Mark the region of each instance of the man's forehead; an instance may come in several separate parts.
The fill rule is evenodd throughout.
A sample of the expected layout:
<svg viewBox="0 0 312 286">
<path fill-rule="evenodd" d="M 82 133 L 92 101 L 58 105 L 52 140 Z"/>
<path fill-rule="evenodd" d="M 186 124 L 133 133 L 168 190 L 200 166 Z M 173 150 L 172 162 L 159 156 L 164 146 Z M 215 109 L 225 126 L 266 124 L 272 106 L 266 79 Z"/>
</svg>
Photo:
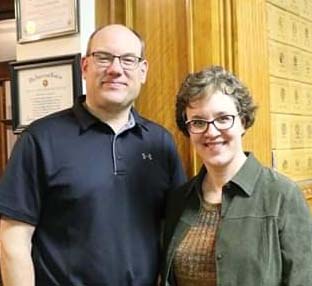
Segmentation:
<svg viewBox="0 0 312 286">
<path fill-rule="evenodd" d="M 141 43 L 137 36 L 130 30 L 125 27 L 121 26 L 109 26 L 102 29 L 95 35 L 92 42 L 92 46 L 101 47 L 102 46 L 113 48 L 121 49 L 125 48 L 130 50 L 130 52 L 136 52 L 136 51 L 140 52 L 141 48 Z"/>
<path fill-rule="evenodd" d="M 133 34 L 129 31 L 118 32 L 117 29 L 114 33 L 113 29 L 108 31 L 99 31 L 94 37 L 91 44 L 92 50 L 101 50 L 112 53 L 118 55 L 130 53 L 140 56 L 142 47 L 140 40 Z"/>
</svg>

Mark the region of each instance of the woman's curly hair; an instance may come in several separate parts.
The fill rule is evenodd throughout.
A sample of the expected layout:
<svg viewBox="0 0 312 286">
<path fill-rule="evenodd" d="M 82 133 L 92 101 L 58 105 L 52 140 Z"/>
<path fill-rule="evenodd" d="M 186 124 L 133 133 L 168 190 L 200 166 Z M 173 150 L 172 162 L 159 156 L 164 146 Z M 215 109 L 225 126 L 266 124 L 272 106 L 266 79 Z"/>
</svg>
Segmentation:
<svg viewBox="0 0 312 286">
<path fill-rule="evenodd" d="M 181 84 L 176 100 L 176 122 L 180 130 L 187 136 L 189 135 L 185 121 L 187 120 L 186 115 L 186 109 L 190 104 L 190 103 L 207 95 L 211 95 L 218 91 L 228 95 L 234 100 L 239 116 L 244 124 L 244 128 L 247 129 L 253 125 L 255 118 L 255 112 L 257 107 L 253 102 L 252 98 L 248 89 L 244 86 L 242 82 L 231 73 L 220 66 L 212 66 L 198 72 L 189 74 Z"/>
</svg>

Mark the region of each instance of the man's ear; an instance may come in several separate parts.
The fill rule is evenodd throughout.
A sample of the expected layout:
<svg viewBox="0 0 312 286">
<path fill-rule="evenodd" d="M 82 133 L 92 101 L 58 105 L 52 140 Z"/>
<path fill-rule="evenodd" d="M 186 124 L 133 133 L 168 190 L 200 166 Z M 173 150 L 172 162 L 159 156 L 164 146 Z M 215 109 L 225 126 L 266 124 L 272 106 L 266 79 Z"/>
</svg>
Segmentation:
<svg viewBox="0 0 312 286">
<path fill-rule="evenodd" d="M 141 82 L 143 85 L 146 81 L 148 69 L 148 63 L 145 59 L 144 61 L 140 63 L 139 72 L 140 72 Z"/>
<path fill-rule="evenodd" d="M 87 78 L 86 77 L 86 74 L 88 65 L 87 58 L 86 56 L 85 56 L 81 58 L 80 64 L 81 72 L 83 79 Z"/>
</svg>

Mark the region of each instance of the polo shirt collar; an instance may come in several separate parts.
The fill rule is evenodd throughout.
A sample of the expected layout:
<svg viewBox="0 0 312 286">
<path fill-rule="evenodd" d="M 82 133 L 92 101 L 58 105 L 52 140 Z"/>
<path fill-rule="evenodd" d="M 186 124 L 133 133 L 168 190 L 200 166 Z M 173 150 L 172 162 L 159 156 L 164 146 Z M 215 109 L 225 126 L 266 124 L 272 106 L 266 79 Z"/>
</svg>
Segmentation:
<svg viewBox="0 0 312 286">
<path fill-rule="evenodd" d="M 83 102 L 85 102 L 87 96 L 83 95 L 76 98 L 73 108 L 73 111 L 77 119 L 82 130 L 84 131 L 88 130 L 91 126 L 97 124 L 102 121 L 97 118 L 87 111 L 83 105 Z M 148 127 L 146 121 L 141 117 L 139 115 L 133 107 L 131 110 L 131 116 L 130 121 L 131 127 L 137 126 L 142 127 L 146 130 L 148 130 Z"/>
<path fill-rule="evenodd" d="M 246 195 L 251 196 L 255 189 L 256 184 L 262 170 L 262 166 L 254 156 L 252 153 L 246 152 L 247 159 L 246 160 L 240 169 L 228 183 L 223 187 L 232 191 L 236 191 L 232 189 L 238 188 L 246 194 Z M 208 170 L 203 165 L 198 174 L 194 179 L 190 186 L 189 191 L 185 194 L 188 195 L 194 188 L 200 188 L 204 177 Z"/>
<path fill-rule="evenodd" d="M 84 95 L 76 98 L 73 108 L 73 111 L 77 119 L 82 130 L 85 131 L 91 126 L 98 123 L 100 121 L 99 120 L 86 110 L 83 106 L 83 101 L 84 103 L 86 98 Z"/>
<path fill-rule="evenodd" d="M 131 112 L 133 116 L 135 123 L 139 126 L 148 131 L 149 127 L 148 129 L 147 121 L 139 115 L 137 111 L 132 106 L 131 111 Z"/>
</svg>

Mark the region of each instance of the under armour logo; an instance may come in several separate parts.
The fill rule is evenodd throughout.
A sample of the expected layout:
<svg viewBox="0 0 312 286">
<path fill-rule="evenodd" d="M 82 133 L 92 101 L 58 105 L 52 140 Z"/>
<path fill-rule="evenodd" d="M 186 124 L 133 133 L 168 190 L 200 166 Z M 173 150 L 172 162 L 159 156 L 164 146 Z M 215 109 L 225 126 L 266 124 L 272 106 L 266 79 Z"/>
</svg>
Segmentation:
<svg viewBox="0 0 312 286">
<path fill-rule="evenodd" d="M 146 159 L 152 160 L 153 158 L 152 159 L 152 154 L 150 153 L 145 154 L 147 153 L 141 153 L 143 160 L 148 160 Z"/>
</svg>

